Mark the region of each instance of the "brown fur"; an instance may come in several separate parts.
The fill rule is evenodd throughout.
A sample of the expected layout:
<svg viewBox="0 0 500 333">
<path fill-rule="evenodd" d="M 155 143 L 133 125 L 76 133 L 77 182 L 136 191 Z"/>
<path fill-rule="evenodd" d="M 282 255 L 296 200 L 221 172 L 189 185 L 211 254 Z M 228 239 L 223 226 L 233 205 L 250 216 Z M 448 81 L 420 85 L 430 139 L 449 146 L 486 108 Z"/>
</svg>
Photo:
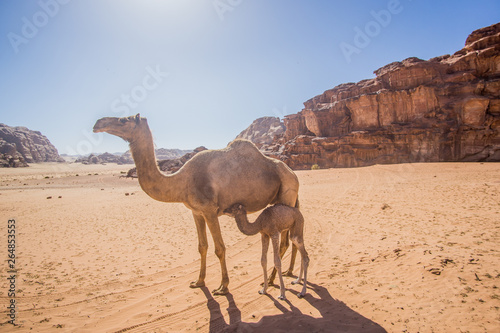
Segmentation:
<svg viewBox="0 0 500 333">
<path fill-rule="evenodd" d="M 269 238 L 271 238 L 273 245 L 274 259 L 275 267 L 279 275 L 281 295 L 278 297 L 283 300 L 286 299 L 283 279 L 281 269 L 281 260 L 279 250 L 279 239 L 285 230 L 289 230 L 290 239 L 299 251 L 302 259 L 301 269 L 298 278 L 293 284 L 299 283 L 304 272 L 303 290 L 297 295 L 301 297 L 305 296 L 307 280 L 307 270 L 309 262 L 309 258 L 304 246 L 303 235 L 304 218 L 298 209 L 284 205 L 279 204 L 266 208 L 253 223 L 248 222 L 247 213 L 245 207 L 240 204 L 236 204 L 223 212 L 234 217 L 241 232 L 247 235 L 254 235 L 260 232 L 262 239 L 262 256 L 261 260 L 264 276 L 264 288 L 258 293 L 265 294 L 268 287 L 267 272 L 267 254 L 269 243 Z"/>
</svg>

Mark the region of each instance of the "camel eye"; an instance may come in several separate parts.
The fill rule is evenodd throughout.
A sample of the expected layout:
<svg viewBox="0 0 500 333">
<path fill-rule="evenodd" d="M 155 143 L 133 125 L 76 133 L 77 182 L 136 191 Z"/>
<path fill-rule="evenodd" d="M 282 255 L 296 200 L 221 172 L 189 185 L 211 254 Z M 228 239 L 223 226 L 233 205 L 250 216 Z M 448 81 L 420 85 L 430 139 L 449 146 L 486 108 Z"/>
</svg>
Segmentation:
<svg viewBox="0 0 500 333">
<path fill-rule="evenodd" d="M 121 118 L 118 120 L 122 123 L 126 123 L 127 122 L 127 118 Z"/>
</svg>

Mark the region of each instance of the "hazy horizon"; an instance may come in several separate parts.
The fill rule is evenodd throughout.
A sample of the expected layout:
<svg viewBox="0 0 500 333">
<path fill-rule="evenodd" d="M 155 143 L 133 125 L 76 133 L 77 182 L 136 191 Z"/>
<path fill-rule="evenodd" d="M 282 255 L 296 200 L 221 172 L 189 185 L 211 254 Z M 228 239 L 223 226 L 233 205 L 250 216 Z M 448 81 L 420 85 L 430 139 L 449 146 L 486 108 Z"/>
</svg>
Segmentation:
<svg viewBox="0 0 500 333">
<path fill-rule="evenodd" d="M 468 35 L 474 30 L 497 23 L 500 4 L 496 1 L 458 1 L 451 3 L 403 0 L 375 1 L 280 1 L 210 0 L 83 1 L 55 0 L 23 1 L 7 0 L 0 3 L 0 30 L 2 35 L 0 59 L 1 78 L 0 83 L 2 116 L 0 122 L 10 126 L 23 126 L 42 133 L 55 145 L 60 154 L 77 154 L 126 152 L 128 144 L 109 134 L 92 134 L 92 128 L 96 120 L 105 116 L 126 116 L 138 113 L 147 118 L 158 148 L 190 150 L 203 145 L 210 149 L 223 147 L 256 119 L 265 116 L 281 117 L 301 111 L 305 101 L 341 83 L 354 82 L 374 77 L 373 71 L 389 63 L 411 57 L 426 59 L 446 54 L 452 54 L 462 48 Z"/>
</svg>

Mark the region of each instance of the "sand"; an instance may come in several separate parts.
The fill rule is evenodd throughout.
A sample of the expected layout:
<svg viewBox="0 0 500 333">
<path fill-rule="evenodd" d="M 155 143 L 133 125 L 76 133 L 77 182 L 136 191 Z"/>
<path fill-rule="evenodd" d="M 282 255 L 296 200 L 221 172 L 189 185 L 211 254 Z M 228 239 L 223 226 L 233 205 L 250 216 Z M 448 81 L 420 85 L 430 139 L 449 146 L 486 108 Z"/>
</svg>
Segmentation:
<svg viewBox="0 0 500 333">
<path fill-rule="evenodd" d="M 311 258 L 307 295 L 302 300 L 296 297 L 302 286 L 291 284 L 292 277 L 285 277 L 288 301 L 278 301 L 279 287 L 270 288 L 268 295 L 258 295 L 262 278 L 260 259 L 260 236 L 245 236 L 239 232 L 234 221 L 226 216 L 219 218 L 226 245 L 231 294 L 213 297 L 209 291 L 220 286 L 220 268 L 210 236 L 206 288 L 190 289 L 189 282 L 197 278 L 199 267 L 196 230 L 190 211 L 182 204 L 156 202 L 141 190 L 136 179 L 119 178 L 130 166 L 105 165 L 41 164 L 21 169 L 0 169 L 0 252 L 3 259 L 0 269 L 0 332 L 254 332 L 500 332 L 500 163 L 437 163 L 426 164 L 377 165 L 363 168 L 299 171 L 301 209 L 305 218 L 305 244 Z M 15 327 L 8 323 L 7 225 L 10 218 L 16 220 L 16 294 L 17 310 Z M 285 269 L 289 262 L 289 250 L 284 259 Z"/>
</svg>

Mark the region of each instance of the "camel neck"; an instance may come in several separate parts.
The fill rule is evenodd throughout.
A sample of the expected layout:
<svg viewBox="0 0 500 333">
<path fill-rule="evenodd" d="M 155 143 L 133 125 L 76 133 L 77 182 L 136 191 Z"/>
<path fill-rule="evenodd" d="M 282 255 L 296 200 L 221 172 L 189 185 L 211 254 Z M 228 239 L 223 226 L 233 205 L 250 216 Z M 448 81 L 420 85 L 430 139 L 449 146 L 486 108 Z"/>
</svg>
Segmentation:
<svg viewBox="0 0 500 333">
<path fill-rule="evenodd" d="M 148 127 L 146 125 L 144 129 L 130 144 L 130 148 L 136 167 L 139 183 L 142 189 L 151 197 L 156 200 L 164 202 L 184 202 L 181 196 L 183 192 L 183 181 L 181 176 L 177 174 L 170 175 L 166 175 L 161 172 L 157 164 L 152 135 Z"/>
<path fill-rule="evenodd" d="M 244 234 L 249 236 L 254 235 L 260 232 L 261 230 L 261 224 L 262 224 L 260 219 L 257 219 L 255 222 L 251 223 L 248 220 L 247 214 L 246 213 L 244 214 L 240 214 L 235 216 L 235 219 L 238 227 L 240 231 Z"/>
</svg>

